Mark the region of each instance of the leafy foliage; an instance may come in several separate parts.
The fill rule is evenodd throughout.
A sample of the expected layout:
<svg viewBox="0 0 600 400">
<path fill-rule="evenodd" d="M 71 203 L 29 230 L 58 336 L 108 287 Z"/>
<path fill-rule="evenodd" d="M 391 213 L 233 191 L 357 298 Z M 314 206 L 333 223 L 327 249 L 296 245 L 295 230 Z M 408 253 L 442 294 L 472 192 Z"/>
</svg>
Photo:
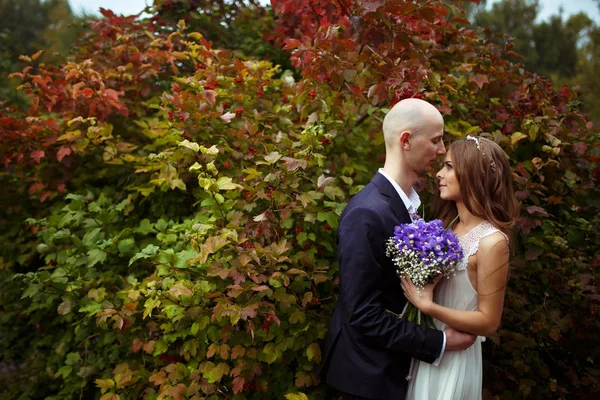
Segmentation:
<svg viewBox="0 0 600 400">
<path fill-rule="evenodd" d="M 578 110 L 570 89 L 554 90 L 549 82 L 505 60 L 512 47 L 500 48 L 467 27 L 461 9 L 442 1 L 402 2 L 381 0 L 356 2 L 272 1 L 278 19 L 275 33 L 304 77 L 299 81 L 268 61 L 247 60 L 216 46 L 181 22 L 164 30 L 156 21 L 141 21 L 104 11 L 104 18 L 93 23 L 72 61 L 56 67 L 42 65 L 33 57 L 18 77 L 31 105 L 28 110 L 2 110 L 0 120 L 5 210 L 0 288 L 0 369 L 5 398 L 92 398 L 111 399 L 324 398 L 323 388 L 313 373 L 336 297 L 335 229 L 347 199 L 365 184 L 382 161 L 381 119 L 391 103 L 406 97 L 423 97 L 441 109 L 449 135 L 482 134 L 499 142 L 510 155 L 522 210 L 515 242 L 515 257 L 502 330 L 485 344 L 487 397 L 551 398 L 598 391 L 597 358 L 597 248 L 585 245 L 597 241 L 598 204 L 597 200 L 598 158 L 597 134 Z"/>
</svg>

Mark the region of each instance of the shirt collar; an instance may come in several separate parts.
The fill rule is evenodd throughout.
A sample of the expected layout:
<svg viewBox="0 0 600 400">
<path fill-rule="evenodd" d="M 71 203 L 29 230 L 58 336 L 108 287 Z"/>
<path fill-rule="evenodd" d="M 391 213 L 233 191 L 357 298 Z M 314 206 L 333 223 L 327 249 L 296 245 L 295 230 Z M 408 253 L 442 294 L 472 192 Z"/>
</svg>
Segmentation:
<svg viewBox="0 0 600 400">
<path fill-rule="evenodd" d="M 404 204 L 412 220 L 412 214 L 416 213 L 421 203 L 419 196 L 412 186 L 410 192 L 407 196 L 399 185 L 388 175 L 384 171 L 382 167 L 377 171 L 386 178 L 392 185 L 397 192 Z"/>
</svg>

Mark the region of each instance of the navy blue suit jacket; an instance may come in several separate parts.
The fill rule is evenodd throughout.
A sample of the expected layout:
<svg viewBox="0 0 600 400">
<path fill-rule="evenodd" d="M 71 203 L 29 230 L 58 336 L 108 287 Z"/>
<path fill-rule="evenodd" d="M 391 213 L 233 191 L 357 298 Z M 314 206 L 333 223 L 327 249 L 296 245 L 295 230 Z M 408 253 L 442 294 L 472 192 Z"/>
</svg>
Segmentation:
<svg viewBox="0 0 600 400">
<path fill-rule="evenodd" d="M 378 172 L 370 183 L 351 199 L 341 216 L 337 238 L 339 269 L 339 297 L 322 350 L 322 364 L 316 371 L 328 385 L 343 392 L 371 399 L 404 399 L 407 386 L 406 377 L 408 373 L 411 357 L 431 363 L 440 355 L 443 343 L 443 333 L 437 330 L 424 328 L 401 319 L 385 310 L 400 314 L 406 302 L 392 262 L 385 254 L 386 240 L 393 235 L 395 225 L 411 222 L 407 209 L 391 183 Z"/>
</svg>

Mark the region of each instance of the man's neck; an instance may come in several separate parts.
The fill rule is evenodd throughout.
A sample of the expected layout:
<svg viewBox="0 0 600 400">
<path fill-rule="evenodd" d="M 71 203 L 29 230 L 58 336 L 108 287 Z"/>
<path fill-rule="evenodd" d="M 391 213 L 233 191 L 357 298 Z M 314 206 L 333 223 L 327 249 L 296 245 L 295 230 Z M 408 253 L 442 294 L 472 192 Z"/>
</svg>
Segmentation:
<svg viewBox="0 0 600 400">
<path fill-rule="evenodd" d="M 389 162 L 386 162 L 383 168 L 383 171 L 398 184 L 404 193 L 408 195 L 411 191 L 416 182 L 418 177 L 414 174 L 410 174 L 405 173 L 406 169 L 401 167 L 400 165 L 393 165 Z M 416 176 L 410 176 L 414 175 Z"/>
</svg>

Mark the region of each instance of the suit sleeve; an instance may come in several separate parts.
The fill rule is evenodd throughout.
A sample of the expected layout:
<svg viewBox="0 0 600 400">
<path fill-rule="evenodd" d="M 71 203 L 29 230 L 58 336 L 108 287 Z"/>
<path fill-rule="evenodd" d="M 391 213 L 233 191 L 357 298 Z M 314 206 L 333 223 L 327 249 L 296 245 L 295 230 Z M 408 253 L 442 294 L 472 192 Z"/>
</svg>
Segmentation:
<svg viewBox="0 0 600 400">
<path fill-rule="evenodd" d="M 372 209 L 357 207 L 352 210 L 345 217 L 340 226 L 338 247 L 340 264 L 340 290 L 343 297 L 344 313 L 351 329 L 358 335 L 390 350 L 409 354 L 414 358 L 431 363 L 439 356 L 443 345 L 443 332 L 436 330 L 422 327 L 402 319 L 386 311 L 382 303 L 383 287 L 382 268 L 378 261 L 385 257 L 386 232 L 380 228 L 384 225 L 379 214 Z M 399 286 L 399 296 L 403 295 Z"/>
</svg>

